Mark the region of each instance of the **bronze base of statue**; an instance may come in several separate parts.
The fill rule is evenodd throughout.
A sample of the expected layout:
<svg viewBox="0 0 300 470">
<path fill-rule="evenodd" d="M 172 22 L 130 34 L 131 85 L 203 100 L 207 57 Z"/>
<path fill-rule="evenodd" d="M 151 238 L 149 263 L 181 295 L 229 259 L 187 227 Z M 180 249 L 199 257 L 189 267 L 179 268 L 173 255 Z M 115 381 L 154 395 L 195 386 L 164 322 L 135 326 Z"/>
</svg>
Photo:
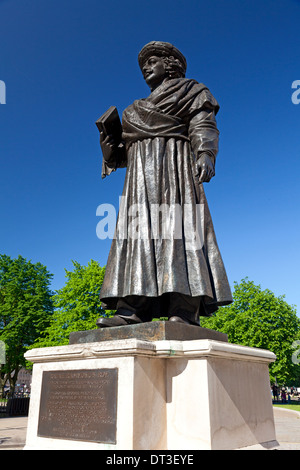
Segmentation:
<svg viewBox="0 0 300 470">
<path fill-rule="evenodd" d="M 226 334 L 196 325 L 191 325 L 185 322 L 179 317 L 174 316 L 167 321 L 152 321 L 133 324 L 127 324 L 117 325 L 105 328 L 101 327 L 96 329 L 85 331 L 71 332 L 69 339 L 69 344 L 77 344 L 121 340 L 134 338 L 143 341 L 161 341 L 166 340 L 185 341 L 205 339 L 228 342 L 228 338 Z M 112 320 L 116 317 L 112 317 L 105 320 Z"/>
</svg>

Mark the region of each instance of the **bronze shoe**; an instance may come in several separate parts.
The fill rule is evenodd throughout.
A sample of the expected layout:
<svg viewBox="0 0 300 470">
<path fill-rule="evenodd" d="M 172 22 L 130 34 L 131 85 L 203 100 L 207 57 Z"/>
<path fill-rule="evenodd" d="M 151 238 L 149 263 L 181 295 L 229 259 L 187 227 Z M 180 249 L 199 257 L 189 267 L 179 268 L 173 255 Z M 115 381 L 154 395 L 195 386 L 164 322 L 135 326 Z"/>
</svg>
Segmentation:
<svg viewBox="0 0 300 470">
<path fill-rule="evenodd" d="M 135 314 L 133 314 L 129 316 L 121 316 L 116 314 L 114 317 L 110 317 L 108 318 L 104 317 L 100 317 L 96 322 L 97 328 L 110 327 L 123 326 L 123 325 L 140 323 L 143 321 L 142 320 L 138 318 Z"/>
<path fill-rule="evenodd" d="M 109 327 L 119 326 L 126 325 L 127 323 L 125 320 L 117 315 L 113 316 L 115 317 L 100 317 L 96 322 L 96 324 L 98 328 Z"/>
<path fill-rule="evenodd" d="M 190 322 L 178 316 L 171 316 L 169 319 L 169 321 L 176 322 L 184 323 L 186 324 L 190 324 Z"/>
<path fill-rule="evenodd" d="M 200 322 L 195 322 L 186 318 L 177 316 L 174 315 L 174 316 L 169 317 L 169 321 L 181 323 L 183 323 L 195 326 L 200 326 Z"/>
</svg>

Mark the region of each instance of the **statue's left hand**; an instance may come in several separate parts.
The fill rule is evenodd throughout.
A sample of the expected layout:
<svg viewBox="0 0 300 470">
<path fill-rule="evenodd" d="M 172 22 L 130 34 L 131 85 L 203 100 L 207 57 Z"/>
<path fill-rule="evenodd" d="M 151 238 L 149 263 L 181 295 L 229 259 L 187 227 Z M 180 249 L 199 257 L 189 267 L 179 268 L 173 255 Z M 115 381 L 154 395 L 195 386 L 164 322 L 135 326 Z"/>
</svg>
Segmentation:
<svg viewBox="0 0 300 470">
<path fill-rule="evenodd" d="M 210 158 L 207 154 L 203 153 L 201 156 L 196 162 L 196 169 L 197 175 L 199 178 L 199 183 L 208 182 L 210 181 L 213 176 L 215 176 L 215 172 L 214 165 Z"/>
</svg>

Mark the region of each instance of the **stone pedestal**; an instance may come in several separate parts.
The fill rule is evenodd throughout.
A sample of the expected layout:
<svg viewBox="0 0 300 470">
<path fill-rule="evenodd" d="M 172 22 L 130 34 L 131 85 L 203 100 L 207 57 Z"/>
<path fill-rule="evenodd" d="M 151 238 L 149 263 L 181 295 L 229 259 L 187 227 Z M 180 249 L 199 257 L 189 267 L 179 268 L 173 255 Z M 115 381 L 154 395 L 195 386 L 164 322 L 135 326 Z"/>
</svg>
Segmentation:
<svg viewBox="0 0 300 470">
<path fill-rule="evenodd" d="M 163 339 L 148 341 L 134 338 L 109 341 L 87 342 L 52 348 L 34 349 L 26 353 L 26 358 L 34 363 L 31 399 L 26 444 L 25 449 L 175 450 L 218 449 L 237 449 L 252 446 L 277 446 L 267 364 L 275 360 L 274 354 L 269 351 L 230 344 L 212 339 L 172 340 Z"/>
</svg>

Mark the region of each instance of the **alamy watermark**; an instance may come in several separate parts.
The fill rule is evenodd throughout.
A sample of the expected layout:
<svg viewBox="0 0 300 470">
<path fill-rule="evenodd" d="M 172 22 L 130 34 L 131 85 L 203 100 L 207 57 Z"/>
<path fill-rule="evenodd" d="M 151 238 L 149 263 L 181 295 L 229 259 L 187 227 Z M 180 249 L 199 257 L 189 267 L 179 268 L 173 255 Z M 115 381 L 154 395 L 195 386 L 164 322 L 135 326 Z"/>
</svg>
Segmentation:
<svg viewBox="0 0 300 470">
<path fill-rule="evenodd" d="M 96 211 L 96 215 L 102 218 L 97 224 L 96 231 L 97 237 L 102 240 L 107 239 L 115 239 L 122 240 L 126 239 L 137 240 L 184 240 L 185 248 L 187 250 L 201 249 L 204 244 L 204 219 L 205 215 L 204 204 L 194 204 L 190 203 L 182 205 L 178 203 L 170 204 L 154 204 L 143 203 L 127 205 L 125 197 L 121 196 L 119 203 L 118 223 L 116 226 L 117 216 L 115 208 L 112 204 L 103 204 L 99 205 Z"/>
<path fill-rule="evenodd" d="M 295 91 L 293 92 L 291 97 L 292 103 L 296 105 L 300 103 L 300 80 L 294 80 L 291 87 L 293 89 L 295 89 Z"/>
<path fill-rule="evenodd" d="M 293 364 L 300 364 L 300 340 L 297 340 L 293 342 L 292 347 L 295 350 L 292 355 L 292 360 Z"/>
<path fill-rule="evenodd" d="M 6 351 L 5 347 L 5 343 L 4 342 L 0 340 L 0 366 L 6 363 L 6 356 L 5 351 Z"/>
<path fill-rule="evenodd" d="M 0 80 L 0 104 L 6 104 L 6 86 L 4 81 Z"/>
</svg>

